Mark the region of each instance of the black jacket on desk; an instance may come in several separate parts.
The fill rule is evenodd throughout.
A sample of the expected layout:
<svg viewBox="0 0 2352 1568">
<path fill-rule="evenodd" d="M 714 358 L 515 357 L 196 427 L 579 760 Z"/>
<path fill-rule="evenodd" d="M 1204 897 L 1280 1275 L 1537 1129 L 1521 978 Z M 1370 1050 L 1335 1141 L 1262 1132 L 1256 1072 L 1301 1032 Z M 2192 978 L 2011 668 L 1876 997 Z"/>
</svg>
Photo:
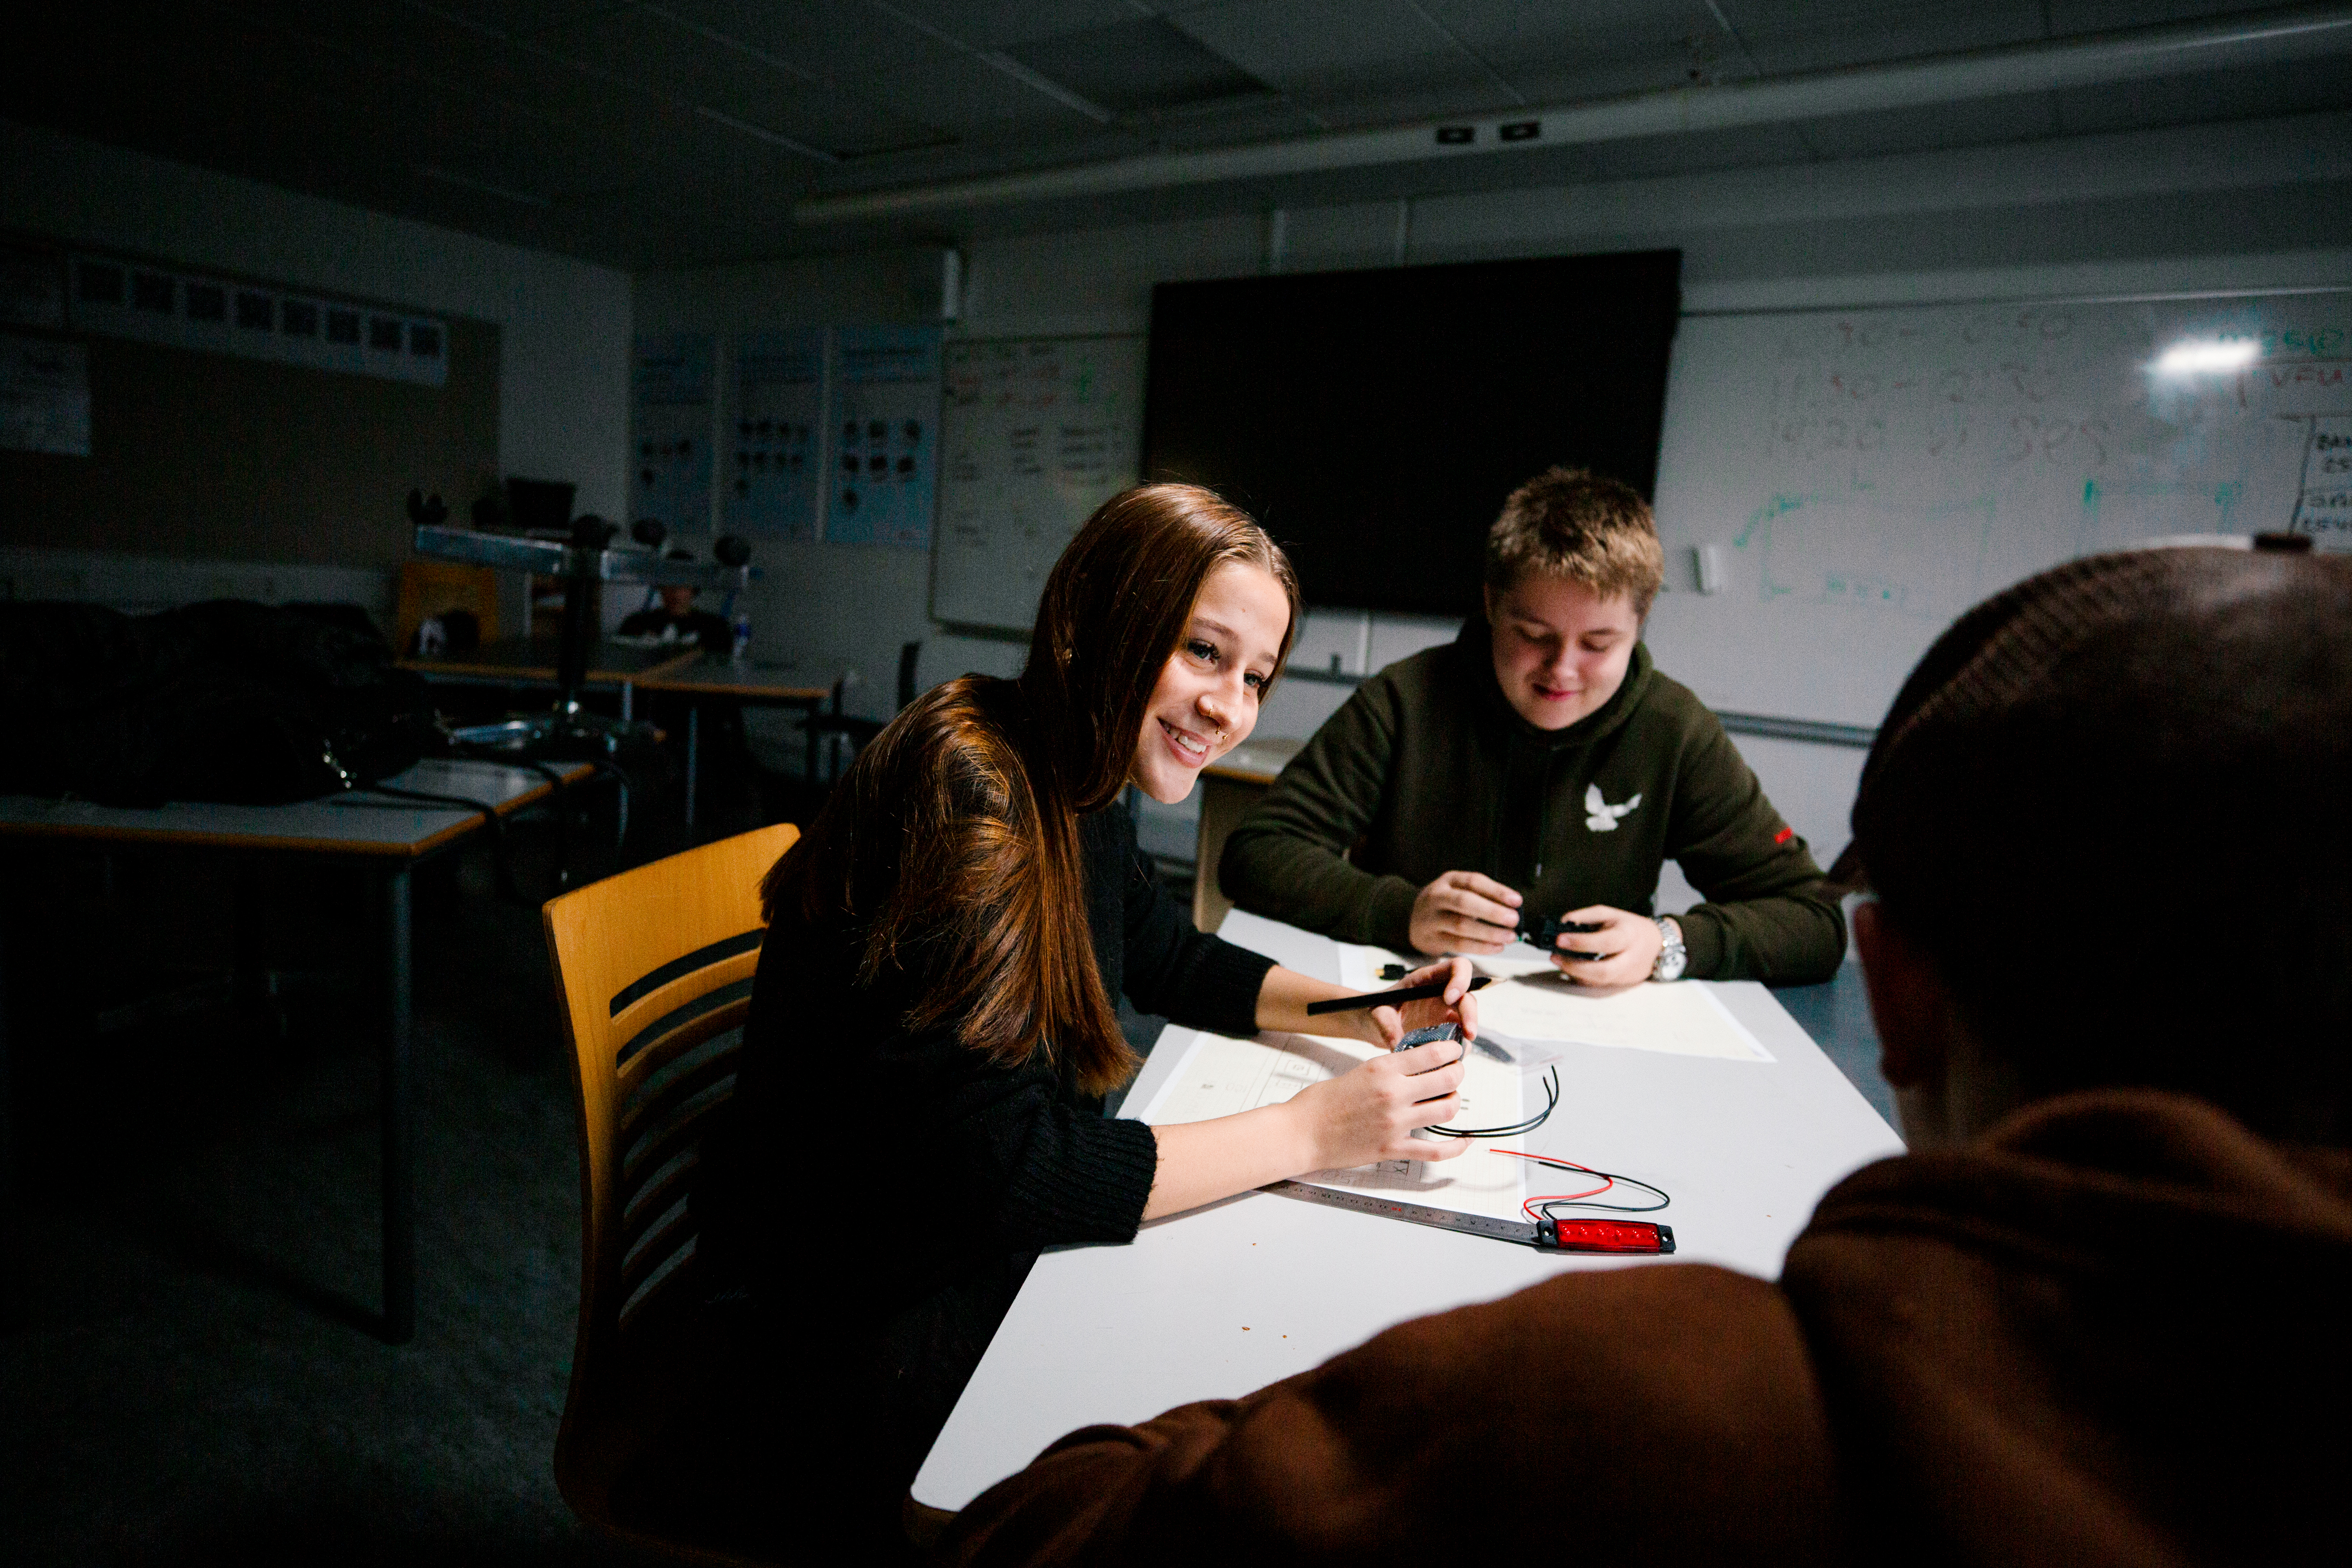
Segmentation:
<svg viewBox="0 0 2352 1568">
<path fill-rule="evenodd" d="M 736 1094 L 696 1202 L 704 1265 L 716 1289 L 741 1292 L 745 1321 L 827 1351 L 845 1395 L 874 1402 L 905 1482 L 954 1403 L 1040 1247 L 1057 1244 L 1128 1242 L 1138 1228 L 1156 1171 L 1156 1139 L 1144 1123 L 1104 1119 L 1101 1105 L 1039 1060 L 1008 1070 L 959 1042 L 951 1024 L 913 1032 L 902 1024 L 912 999 L 903 983 L 858 985 L 856 932 L 813 928 L 787 909 L 768 931 L 758 967 Z M 1201 933 L 1159 889 L 1125 807 L 1114 805 L 1080 821 L 1091 942 L 1107 993 L 1126 994 L 1139 1010 L 1225 1034 L 1252 1035 L 1256 997 L 1272 961 Z"/>
</svg>

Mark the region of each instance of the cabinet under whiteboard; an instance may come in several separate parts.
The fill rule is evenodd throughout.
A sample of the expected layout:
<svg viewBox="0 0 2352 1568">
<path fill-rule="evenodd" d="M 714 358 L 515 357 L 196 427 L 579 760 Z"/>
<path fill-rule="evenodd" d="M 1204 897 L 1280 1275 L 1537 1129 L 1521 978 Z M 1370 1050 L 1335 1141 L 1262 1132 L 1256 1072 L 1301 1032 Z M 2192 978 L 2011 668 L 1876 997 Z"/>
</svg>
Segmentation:
<svg viewBox="0 0 2352 1568">
<path fill-rule="evenodd" d="M 947 623 L 1024 631 L 1031 626 L 1044 578 L 1075 531 L 1101 502 L 1136 481 L 1139 467 L 1145 340 L 1139 336 L 962 341 L 946 344 L 939 526 L 934 539 L 932 615 Z"/>
</svg>

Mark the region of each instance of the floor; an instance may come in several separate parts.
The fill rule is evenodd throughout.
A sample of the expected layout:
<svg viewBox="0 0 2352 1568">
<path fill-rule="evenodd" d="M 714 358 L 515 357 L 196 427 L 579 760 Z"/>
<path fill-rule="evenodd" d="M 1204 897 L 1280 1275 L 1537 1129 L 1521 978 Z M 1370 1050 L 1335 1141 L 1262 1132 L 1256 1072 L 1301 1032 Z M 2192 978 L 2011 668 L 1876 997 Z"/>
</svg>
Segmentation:
<svg viewBox="0 0 2352 1568">
<path fill-rule="evenodd" d="M 474 855 L 417 888 L 418 1331 L 409 1345 L 386 1347 L 362 1326 L 377 1298 L 375 1058 L 363 1002 L 331 987 L 291 1003 L 289 1032 L 215 1013 L 87 1042 L 69 1052 L 32 1058 L 18 1029 L 16 1110 L 23 1205 L 11 1327 L 1 1338 L 0 1559 L 17 1563 L 170 1563 L 291 1556 L 342 1563 L 639 1562 L 591 1538 L 558 1497 L 548 1466 L 571 1354 L 578 1265 L 577 1173 L 569 1074 L 553 1031 L 536 910 L 495 897 L 485 856 Z M 357 892 L 315 885 L 298 950 L 364 943 Z M 205 903 L 203 870 L 183 868 L 169 891 Z"/>
<path fill-rule="evenodd" d="M 214 1013 L 37 1052 L 26 1042 L 60 1037 L 17 1029 L 16 1109 L 23 1203 L 8 1324 L 0 1340 L 0 1561 L 29 1564 L 171 1563 L 293 1556 L 340 1563 L 626 1563 L 639 1560 L 586 1533 L 557 1495 L 548 1466 L 571 1354 L 578 1245 L 572 1088 L 552 1021 L 536 909 L 498 896 L 486 856 L 474 851 L 420 882 L 417 897 L 419 1310 L 415 1342 L 387 1348 L 358 1326 L 376 1290 L 374 1064 L 362 1001 L 331 986 L 290 996 L 282 1037 L 270 1020 Z M 13 954 L 97 928 L 104 952 L 217 955 L 226 889 L 197 867 L 105 878 L 89 859 L 67 859 L 22 887 L 45 903 L 12 925 Z M 1889 1110 L 1853 970 L 1832 984 L 1780 995 L 1874 1103 Z M 280 958 L 323 968 L 363 940 L 355 891 L 327 879 L 297 889 L 310 914 L 274 933 Z M 516 834 L 517 875 L 528 895 L 549 891 L 548 844 Z M 34 969 L 45 980 L 71 980 L 69 952 Z M 1149 1042 L 1158 1021 L 1128 1016 L 1130 1037 Z"/>
</svg>

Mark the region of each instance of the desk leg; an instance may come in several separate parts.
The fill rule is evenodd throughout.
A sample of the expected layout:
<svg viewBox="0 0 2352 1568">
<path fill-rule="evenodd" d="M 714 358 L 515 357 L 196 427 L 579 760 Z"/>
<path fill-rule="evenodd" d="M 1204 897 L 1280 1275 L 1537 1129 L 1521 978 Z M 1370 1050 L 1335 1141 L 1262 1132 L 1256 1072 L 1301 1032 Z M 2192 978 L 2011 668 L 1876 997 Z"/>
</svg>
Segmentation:
<svg viewBox="0 0 2352 1568">
<path fill-rule="evenodd" d="M 625 722 L 633 721 L 633 682 L 623 681 L 620 687 L 620 717 Z"/>
<path fill-rule="evenodd" d="M 9 1047 L 7 967 L 10 911 L 0 911 L 0 1324 L 14 1324 L 19 1309 L 19 1283 L 28 1273 L 19 1219 L 16 1169 L 16 1152 L 13 1133 L 13 1084 Z"/>
<path fill-rule="evenodd" d="M 690 828 L 695 825 L 697 791 L 698 776 L 698 740 L 700 704 L 693 701 L 688 707 L 686 746 L 686 766 L 684 818 L 686 826 Z"/>
<path fill-rule="evenodd" d="M 383 1337 L 392 1344 L 406 1343 L 414 1335 L 415 1280 L 414 1184 L 413 1175 L 411 872 L 405 864 L 380 875 L 380 918 L 383 926 L 386 1024 L 381 1067 L 382 1160 Z"/>
</svg>

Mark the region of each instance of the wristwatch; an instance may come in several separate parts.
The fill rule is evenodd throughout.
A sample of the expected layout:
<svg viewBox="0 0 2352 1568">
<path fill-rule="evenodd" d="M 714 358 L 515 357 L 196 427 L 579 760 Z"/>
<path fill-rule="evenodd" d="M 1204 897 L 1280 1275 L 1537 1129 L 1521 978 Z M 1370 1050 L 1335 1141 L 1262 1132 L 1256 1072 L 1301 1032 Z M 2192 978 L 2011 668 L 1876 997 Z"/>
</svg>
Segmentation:
<svg viewBox="0 0 2352 1568">
<path fill-rule="evenodd" d="M 1654 917 L 1664 942 L 1661 952 L 1654 963 L 1650 977 L 1653 981 L 1670 982 L 1682 978 L 1687 962 L 1687 950 L 1677 923 L 1667 917 Z"/>
</svg>

